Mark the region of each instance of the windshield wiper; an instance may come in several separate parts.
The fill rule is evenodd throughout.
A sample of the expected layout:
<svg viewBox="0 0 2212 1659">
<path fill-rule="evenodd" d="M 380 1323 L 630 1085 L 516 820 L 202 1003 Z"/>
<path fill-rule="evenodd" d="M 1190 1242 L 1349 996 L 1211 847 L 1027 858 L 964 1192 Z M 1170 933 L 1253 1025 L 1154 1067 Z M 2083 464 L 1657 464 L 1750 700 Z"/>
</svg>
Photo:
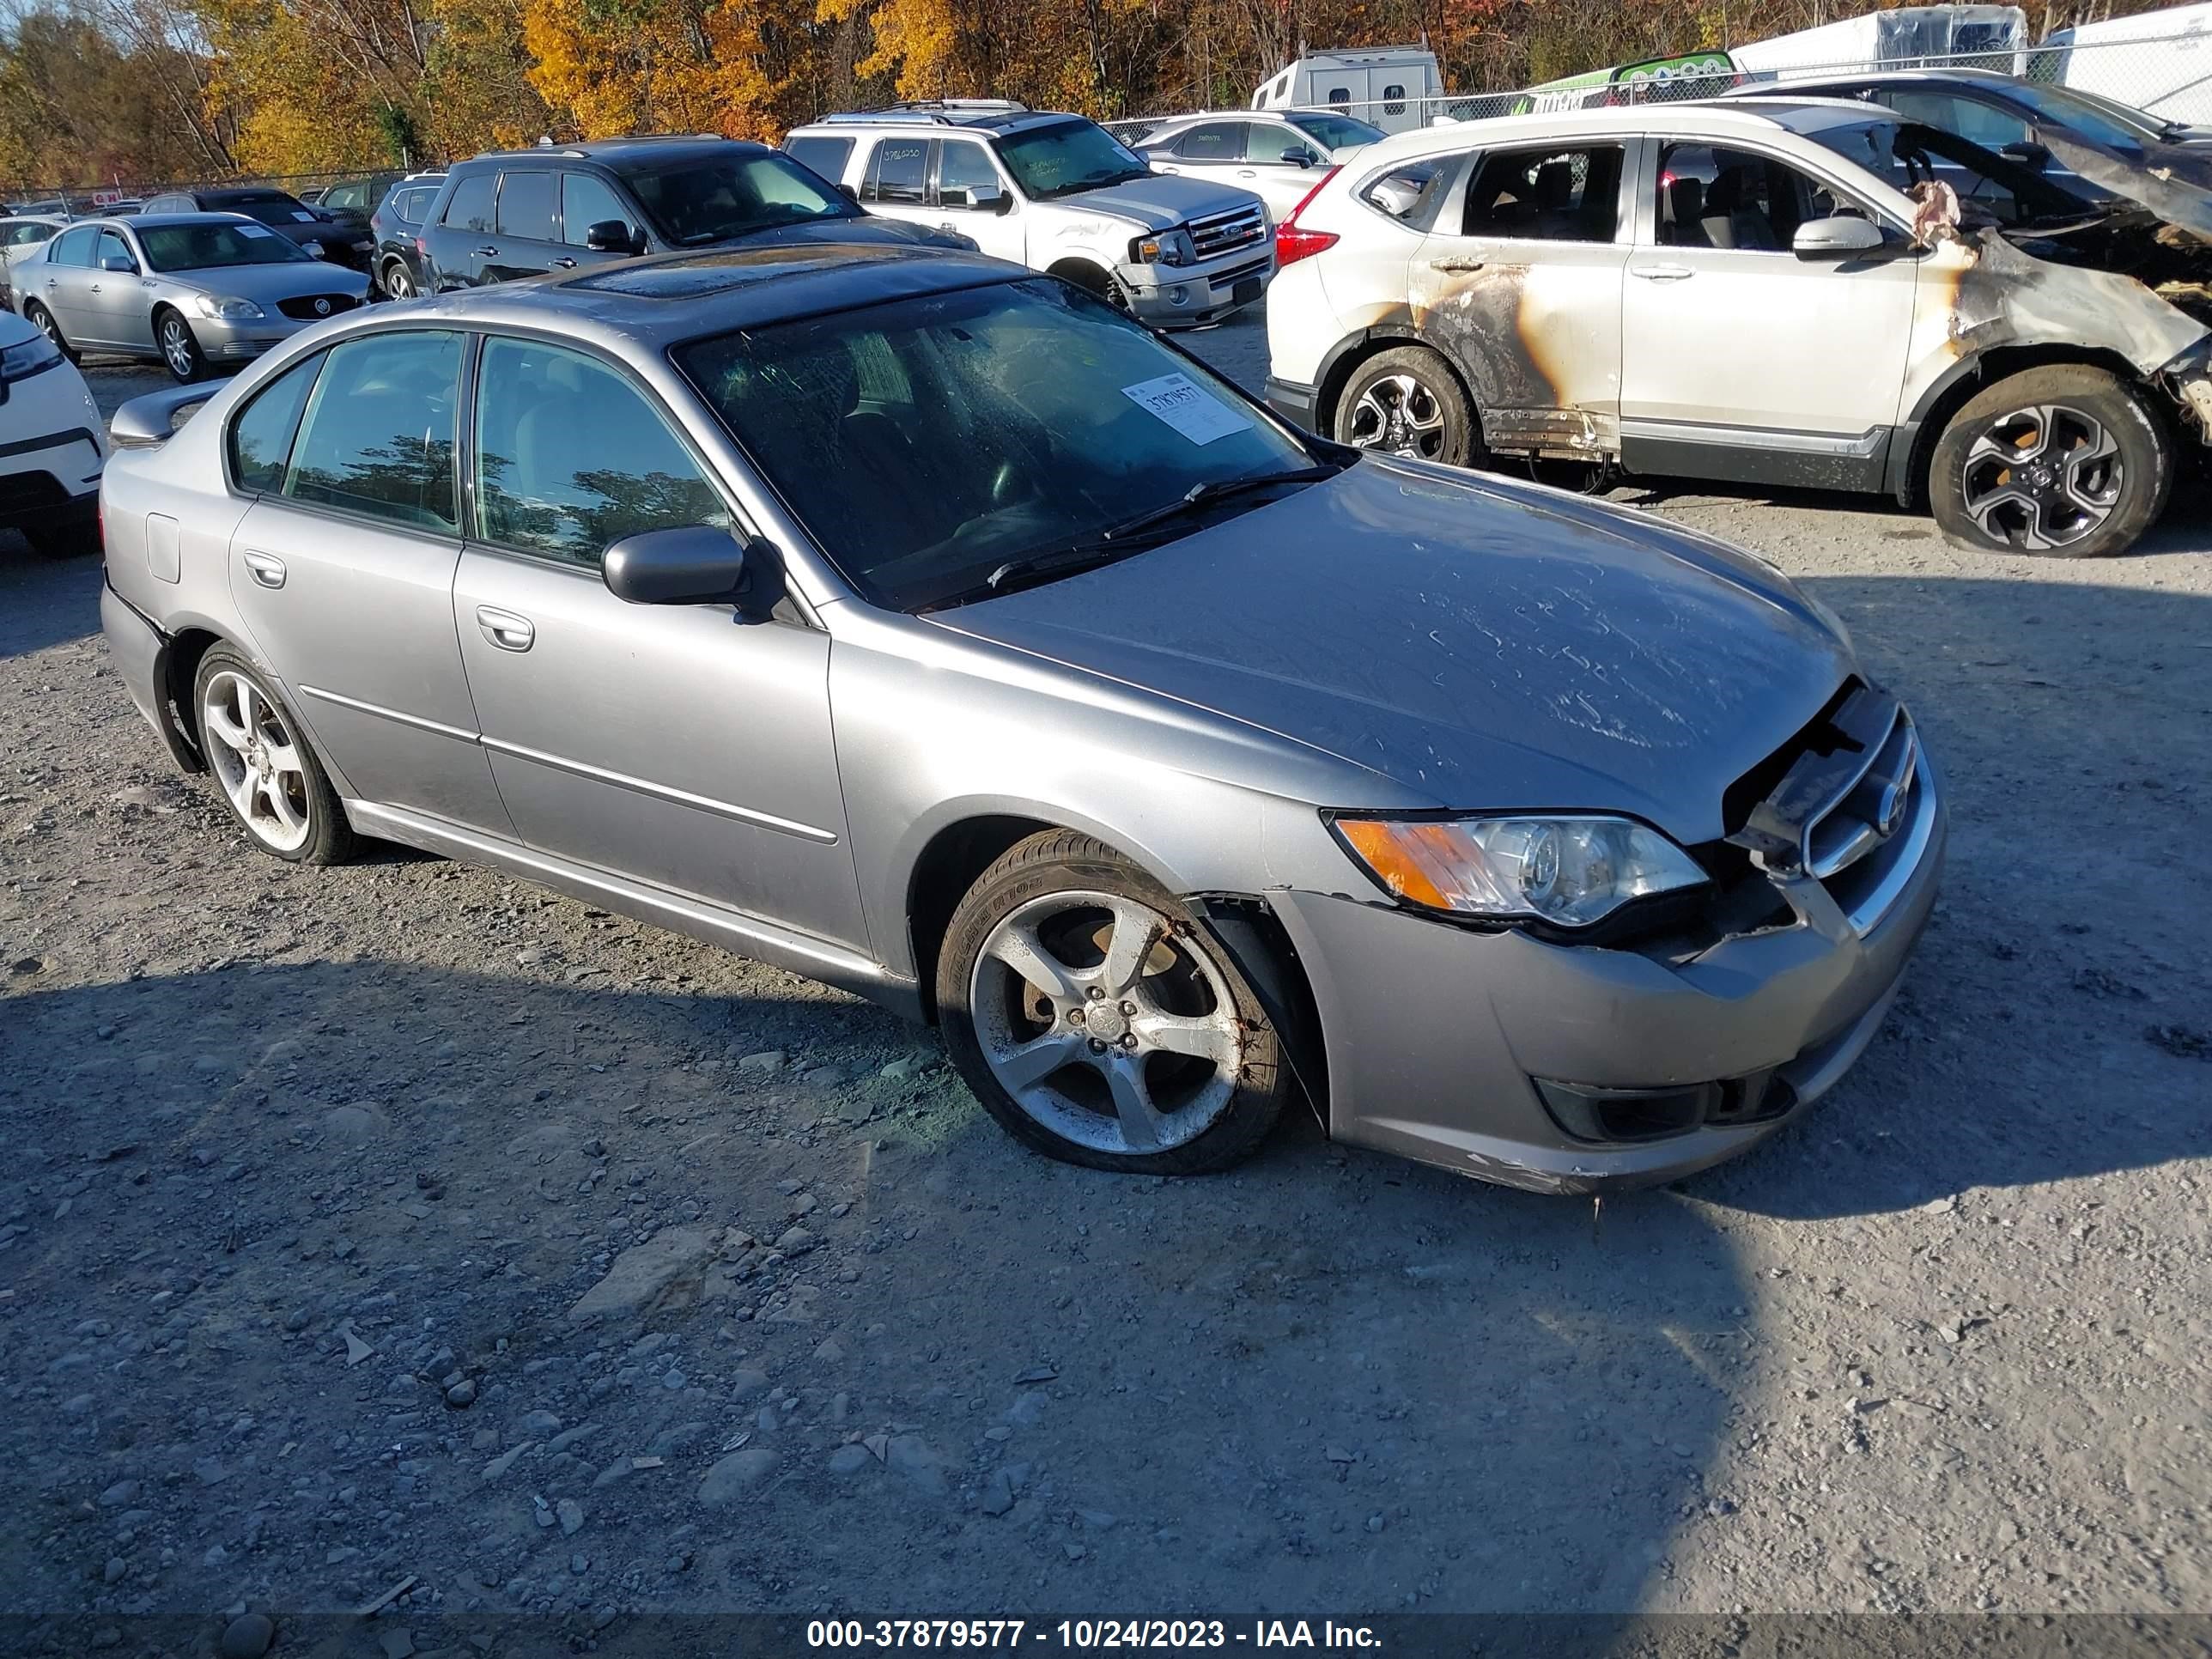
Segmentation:
<svg viewBox="0 0 2212 1659">
<path fill-rule="evenodd" d="M 1098 538 L 1100 544 L 1114 544 L 1237 495 L 1270 486 L 1319 481 L 1334 476 L 1340 469 L 1334 465 L 1317 465 L 1199 483 L 1175 500 L 1109 527 Z"/>
</svg>

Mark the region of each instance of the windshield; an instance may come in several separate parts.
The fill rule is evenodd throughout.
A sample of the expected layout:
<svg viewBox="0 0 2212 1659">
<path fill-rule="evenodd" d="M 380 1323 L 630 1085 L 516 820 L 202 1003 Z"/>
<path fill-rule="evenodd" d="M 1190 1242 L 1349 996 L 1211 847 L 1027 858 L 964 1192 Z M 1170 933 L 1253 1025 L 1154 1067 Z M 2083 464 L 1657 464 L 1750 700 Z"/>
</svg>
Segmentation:
<svg viewBox="0 0 2212 1659">
<path fill-rule="evenodd" d="M 1966 207 L 1982 209 L 2006 225 L 2015 226 L 2044 220 L 2078 216 L 2100 212 L 2099 207 L 2022 166 L 2008 161 L 1959 136 L 1921 125 L 1875 119 L 1808 130 L 1803 134 L 1908 194 L 1915 184 L 1933 179 L 1949 184 Z"/>
<path fill-rule="evenodd" d="M 210 222 L 138 228 L 137 234 L 151 269 L 165 272 L 246 265 L 308 261 L 312 258 L 295 244 L 258 224 Z"/>
<path fill-rule="evenodd" d="M 264 225 L 289 229 L 318 221 L 318 215 L 311 209 L 290 197 L 274 196 L 222 201 L 216 204 L 213 210 L 237 213 L 253 219 Z"/>
<path fill-rule="evenodd" d="M 684 373 L 846 577 L 874 603 L 915 610 L 978 586 L 1002 566 L 1081 544 L 1143 513 L 1174 503 L 1200 485 L 1311 465 L 1311 458 L 1229 386 L 1104 304 L 1056 281 L 1026 281 L 904 301 L 696 342 L 675 354 Z"/>
<path fill-rule="evenodd" d="M 2143 139 L 2161 137 L 2164 129 L 2148 118 L 2117 105 L 2106 106 L 2067 89 L 2022 82 L 2006 85 L 2006 94 L 2029 108 L 2039 120 L 2071 128 L 2091 141 L 2130 152 L 2139 152 Z"/>
<path fill-rule="evenodd" d="M 1331 151 L 1372 143 L 1386 137 L 1382 131 L 1364 122 L 1348 117 L 1329 114 L 1301 112 L 1289 115 L 1285 118 Z"/>
<path fill-rule="evenodd" d="M 997 151 L 1026 196 L 1032 199 L 1046 199 L 1150 176 L 1147 166 L 1104 130 L 1088 121 L 1078 119 L 1011 135 L 998 140 Z"/>
<path fill-rule="evenodd" d="M 622 176 L 664 238 L 675 246 L 700 246 L 734 239 L 777 226 L 860 216 L 860 210 L 811 172 L 781 154 L 769 153 L 756 156 L 696 160 L 652 170 L 623 171 Z"/>
</svg>

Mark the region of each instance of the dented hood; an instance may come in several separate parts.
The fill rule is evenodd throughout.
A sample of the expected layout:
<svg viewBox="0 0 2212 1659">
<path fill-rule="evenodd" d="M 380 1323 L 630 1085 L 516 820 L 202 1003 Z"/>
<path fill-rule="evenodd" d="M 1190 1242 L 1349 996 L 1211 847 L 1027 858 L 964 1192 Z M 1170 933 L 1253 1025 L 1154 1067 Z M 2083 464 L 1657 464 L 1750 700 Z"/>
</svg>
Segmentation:
<svg viewBox="0 0 2212 1659">
<path fill-rule="evenodd" d="M 2045 138 L 2051 155 L 2076 175 L 2123 199 L 2137 204 L 2168 222 L 2203 236 L 2212 238 L 2212 155 L 2202 145 L 2146 144 L 2141 163 L 2081 143 L 2060 133 L 2050 133 Z"/>
<path fill-rule="evenodd" d="M 1720 836 L 1723 788 L 1804 727 L 1853 669 L 1848 646 L 1791 584 L 1762 563 L 1661 521 L 1549 491 L 1369 457 L 1341 474 L 1100 570 L 934 616 L 940 624 L 1170 697 L 1340 757 L 1443 807 L 1609 810 L 1632 813 L 1692 843 Z M 1377 805 L 1393 792 L 1389 792 L 1316 805 Z"/>
</svg>

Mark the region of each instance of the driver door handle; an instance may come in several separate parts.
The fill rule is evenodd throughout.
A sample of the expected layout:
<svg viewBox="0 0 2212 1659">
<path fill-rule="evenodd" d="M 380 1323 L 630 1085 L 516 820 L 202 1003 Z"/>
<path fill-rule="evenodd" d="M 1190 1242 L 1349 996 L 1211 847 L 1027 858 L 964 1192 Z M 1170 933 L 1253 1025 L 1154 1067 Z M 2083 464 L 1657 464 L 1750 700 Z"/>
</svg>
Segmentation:
<svg viewBox="0 0 2212 1659">
<path fill-rule="evenodd" d="M 562 257 L 555 259 L 552 263 L 554 268 L 566 270 L 576 268 L 577 260 L 570 257 Z"/>
<path fill-rule="evenodd" d="M 1656 264 L 1630 267 L 1631 274 L 1644 280 L 1655 282 L 1673 282 L 1686 279 L 1695 274 L 1690 268 L 1675 264 Z"/>
<path fill-rule="evenodd" d="M 499 250 L 495 246 L 483 246 L 475 250 L 475 253 L 480 257 L 490 257 L 498 255 Z"/>
<path fill-rule="evenodd" d="M 526 652 L 534 642 L 534 628 L 528 619 L 514 613 L 487 605 L 479 605 L 476 611 L 476 617 L 480 629 L 488 641 L 496 647 L 511 652 Z"/>
<path fill-rule="evenodd" d="M 251 550 L 242 553 L 242 561 L 252 580 L 265 588 L 276 589 L 283 586 L 287 578 L 287 568 L 283 560 L 269 554 Z"/>
<path fill-rule="evenodd" d="M 1441 272 L 1454 273 L 1468 273 L 1479 271 L 1485 269 L 1486 262 L 1480 259 L 1444 258 L 1431 261 L 1432 269 Z"/>
</svg>

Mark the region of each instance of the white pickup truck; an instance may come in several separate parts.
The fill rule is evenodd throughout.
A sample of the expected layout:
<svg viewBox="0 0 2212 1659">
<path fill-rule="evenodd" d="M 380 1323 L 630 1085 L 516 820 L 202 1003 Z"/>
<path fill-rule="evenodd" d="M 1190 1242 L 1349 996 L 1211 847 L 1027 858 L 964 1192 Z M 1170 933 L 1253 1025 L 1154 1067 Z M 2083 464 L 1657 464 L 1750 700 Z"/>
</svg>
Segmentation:
<svg viewBox="0 0 2212 1659">
<path fill-rule="evenodd" d="M 1213 323 L 1261 298 L 1276 269 L 1271 226 L 1262 201 L 1249 191 L 1210 180 L 1162 176 L 1098 125 L 1080 116 L 1036 112 L 997 100 L 946 100 L 828 116 L 788 134 L 782 147 L 795 159 L 845 190 L 870 212 L 927 223 L 966 235 L 984 252 L 1078 282 L 1156 327 Z"/>
</svg>

